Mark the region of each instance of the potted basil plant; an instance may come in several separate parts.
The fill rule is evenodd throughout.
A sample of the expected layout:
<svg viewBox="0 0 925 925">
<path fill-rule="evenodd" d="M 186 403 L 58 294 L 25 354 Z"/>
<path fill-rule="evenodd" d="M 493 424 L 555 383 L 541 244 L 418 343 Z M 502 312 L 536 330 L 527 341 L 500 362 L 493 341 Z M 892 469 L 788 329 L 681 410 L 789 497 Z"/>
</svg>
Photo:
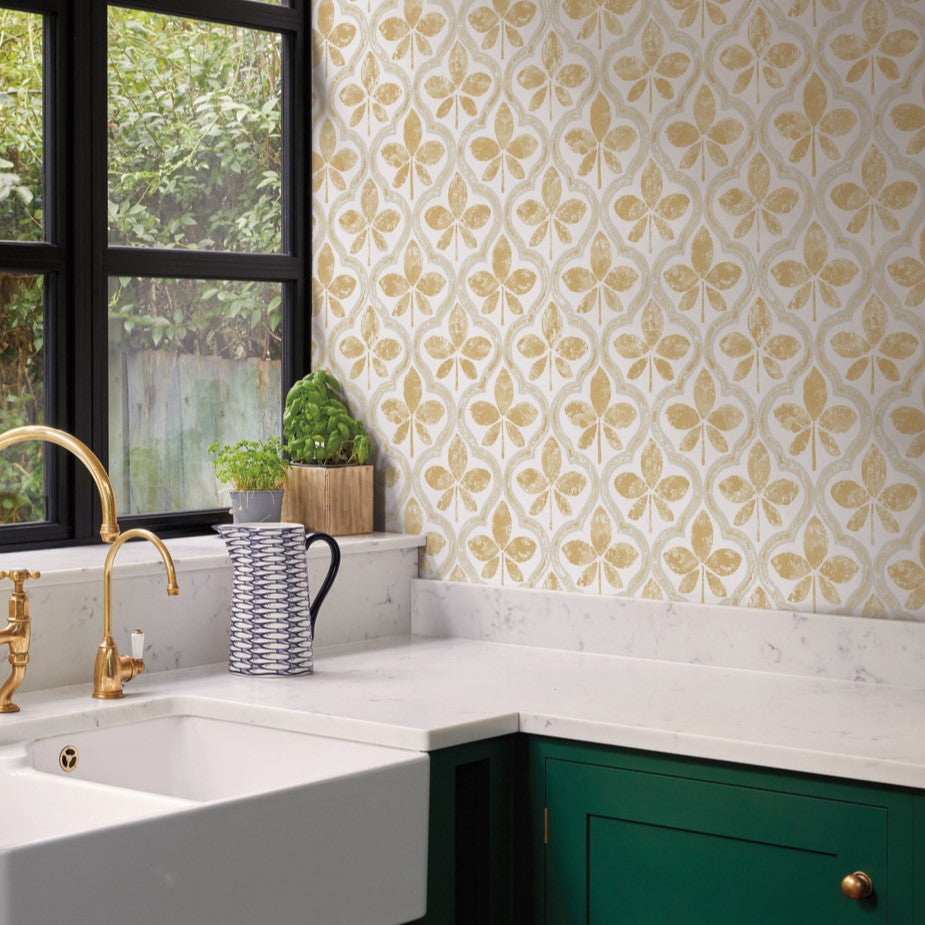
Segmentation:
<svg viewBox="0 0 925 925">
<path fill-rule="evenodd" d="M 367 462 L 371 454 L 371 444 L 364 425 L 352 416 L 342 397 L 343 390 L 338 380 L 323 370 L 316 370 L 296 382 L 286 396 L 283 419 L 285 449 L 291 462 L 286 474 L 283 513 L 283 520 L 302 523 L 307 529 L 334 535 L 347 535 L 371 532 L 373 528 L 373 466 Z"/>
<path fill-rule="evenodd" d="M 234 444 L 213 444 L 208 448 L 218 480 L 231 485 L 232 514 L 234 523 L 257 522 L 277 522 L 281 520 L 281 510 L 287 461 L 283 454 L 280 438 L 272 437 L 264 442 L 241 440 Z"/>
</svg>

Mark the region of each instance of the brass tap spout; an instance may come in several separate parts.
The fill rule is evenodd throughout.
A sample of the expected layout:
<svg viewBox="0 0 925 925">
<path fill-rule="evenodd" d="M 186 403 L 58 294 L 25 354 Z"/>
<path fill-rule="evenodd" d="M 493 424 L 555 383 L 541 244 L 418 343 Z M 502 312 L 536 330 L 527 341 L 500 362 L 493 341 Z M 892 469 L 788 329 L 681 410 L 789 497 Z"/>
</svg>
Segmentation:
<svg viewBox="0 0 925 925">
<path fill-rule="evenodd" d="M 19 706 L 12 702 L 12 697 L 24 679 L 29 659 L 29 650 L 31 635 L 31 623 L 28 597 L 24 591 L 24 584 L 27 579 L 38 579 L 41 573 L 20 569 L 15 569 L 8 572 L 0 570 L 0 579 L 8 577 L 14 582 L 14 590 L 9 602 L 9 621 L 6 627 L 0 631 L 0 645 L 7 644 L 10 649 L 8 660 L 12 667 L 10 676 L 0 689 L 0 713 L 14 713 L 20 710 Z"/>
<path fill-rule="evenodd" d="M 179 592 L 174 564 L 169 552 L 161 539 L 149 530 L 134 528 L 120 534 L 113 542 L 106 556 L 103 573 L 103 638 L 97 651 L 94 669 L 94 687 L 92 696 L 97 699 L 115 699 L 123 697 L 123 683 L 127 682 L 145 670 L 143 659 L 120 655 L 112 636 L 112 569 L 117 552 L 126 541 L 134 538 L 145 539 L 152 543 L 160 554 L 166 569 L 168 582 L 167 594 L 173 596 Z"/>
<path fill-rule="evenodd" d="M 95 454 L 81 441 L 64 431 L 41 425 L 30 425 L 12 429 L 0 434 L 0 450 L 17 443 L 35 440 L 53 443 L 67 449 L 83 463 L 90 473 L 100 496 L 102 515 L 100 535 L 103 542 L 113 542 L 119 535 L 114 494 L 111 482 L 105 469 Z"/>
</svg>

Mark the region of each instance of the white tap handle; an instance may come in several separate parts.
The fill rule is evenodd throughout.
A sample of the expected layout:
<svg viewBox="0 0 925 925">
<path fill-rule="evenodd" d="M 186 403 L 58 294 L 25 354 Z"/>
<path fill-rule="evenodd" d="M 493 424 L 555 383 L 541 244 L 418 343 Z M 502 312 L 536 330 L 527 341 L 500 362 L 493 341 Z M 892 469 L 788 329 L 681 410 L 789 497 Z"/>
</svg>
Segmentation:
<svg viewBox="0 0 925 925">
<path fill-rule="evenodd" d="M 140 629 L 136 629 L 131 635 L 131 642 L 132 658 L 139 660 L 143 658 L 144 650 L 144 632 Z"/>
</svg>

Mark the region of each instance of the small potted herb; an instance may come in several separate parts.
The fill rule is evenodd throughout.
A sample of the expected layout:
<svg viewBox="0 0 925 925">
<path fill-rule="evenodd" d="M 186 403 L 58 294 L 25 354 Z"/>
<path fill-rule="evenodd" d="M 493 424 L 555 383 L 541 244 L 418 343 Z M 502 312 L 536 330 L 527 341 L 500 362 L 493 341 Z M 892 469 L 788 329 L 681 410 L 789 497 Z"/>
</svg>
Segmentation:
<svg viewBox="0 0 925 925">
<path fill-rule="evenodd" d="M 280 521 L 287 460 L 283 455 L 279 437 L 272 437 L 263 442 L 241 440 L 234 444 L 213 444 L 208 448 L 218 480 L 231 485 L 232 514 L 234 523 Z"/>
<path fill-rule="evenodd" d="M 352 416 L 342 398 L 342 387 L 334 377 L 322 370 L 318 370 L 297 381 L 287 394 L 283 418 L 284 444 L 291 463 L 286 475 L 283 515 L 284 520 L 302 523 L 308 529 L 335 535 L 346 535 L 371 532 L 373 527 L 373 467 L 367 463 L 371 453 L 370 440 L 363 424 Z"/>
</svg>

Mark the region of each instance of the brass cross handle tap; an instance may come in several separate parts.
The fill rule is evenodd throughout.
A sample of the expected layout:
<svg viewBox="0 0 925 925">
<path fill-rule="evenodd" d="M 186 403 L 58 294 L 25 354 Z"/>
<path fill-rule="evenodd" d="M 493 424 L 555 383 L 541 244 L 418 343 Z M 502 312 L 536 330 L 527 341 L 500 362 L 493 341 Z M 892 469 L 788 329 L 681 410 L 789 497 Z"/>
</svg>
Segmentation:
<svg viewBox="0 0 925 925">
<path fill-rule="evenodd" d="M 9 613 L 8 624 L 0 633 L 0 644 L 7 644 L 10 650 L 8 660 L 12 667 L 10 676 L 0 689 L 0 713 L 14 713 L 20 710 L 19 706 L 12 702 L 12 697 L 24 679 L 29 658 L 29 648 L 31 637 L 31 623 L 28 597 L 24 590 L 25 580 L 41 578 L 39 571 L 31 572 L 26 569 L 14 569 L 9 571 L 0 571 L 0 579 L 9 578 L 14 582 L 14 589 L 9 601 Z"/>
</svg>

